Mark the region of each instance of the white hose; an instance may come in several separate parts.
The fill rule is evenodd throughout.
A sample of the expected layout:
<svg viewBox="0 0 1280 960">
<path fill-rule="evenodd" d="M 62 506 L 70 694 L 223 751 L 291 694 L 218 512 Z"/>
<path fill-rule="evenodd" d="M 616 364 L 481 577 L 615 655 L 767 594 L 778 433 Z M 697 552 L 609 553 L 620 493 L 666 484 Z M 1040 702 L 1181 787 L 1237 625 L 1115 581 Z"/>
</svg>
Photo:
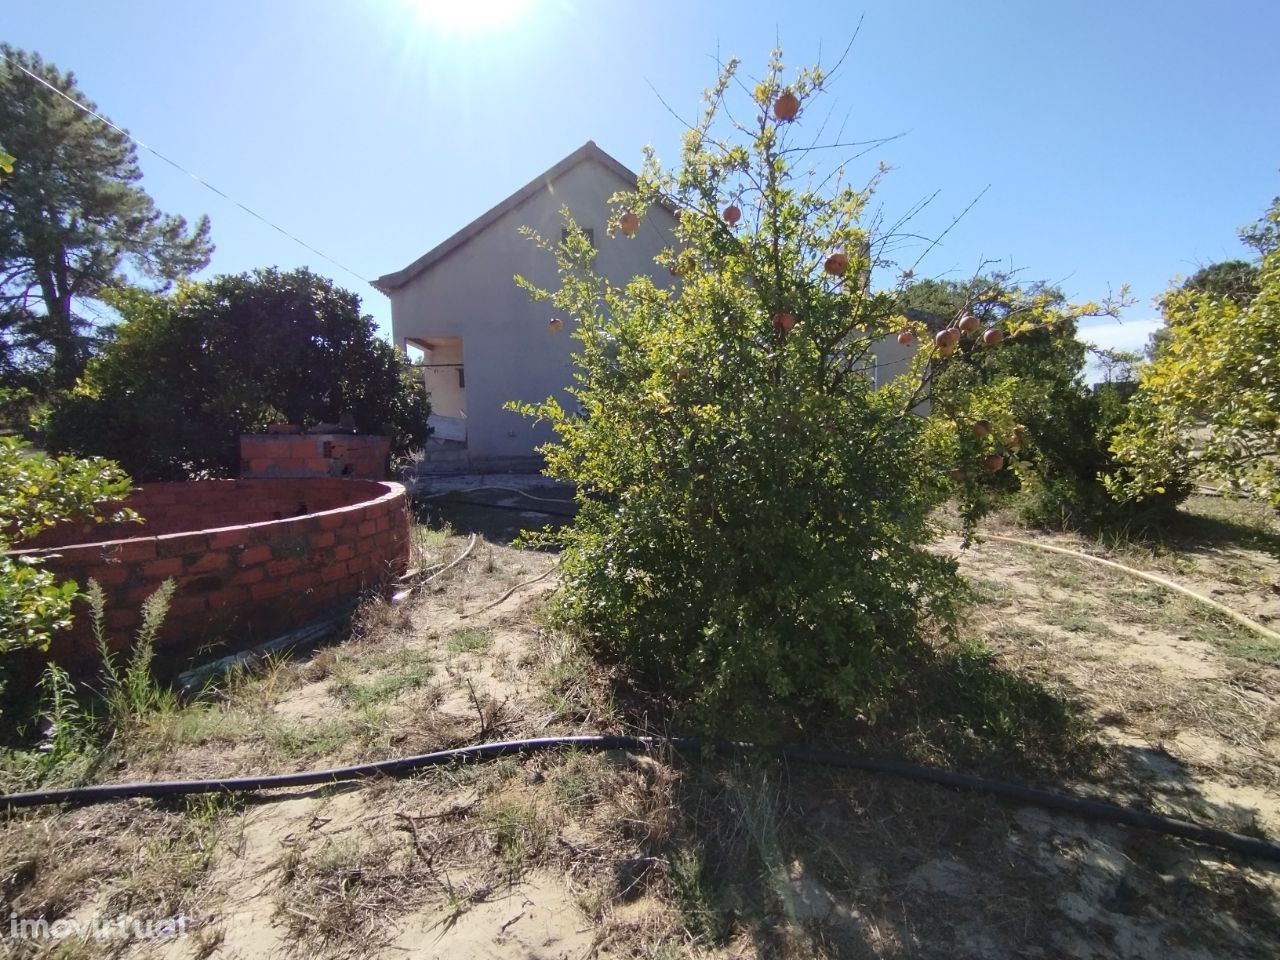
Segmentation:
<svg viewBox="0 0 1280 960">
<path fill-rule="evenodd" d="M 453 489 L 431 494 L 418 494 L 417 499 L 431 499 L 451 496 L 456 494 L 488 490 L 513 493 L 531 500 L 542 502 L 576 505 L 576 500 L 569 499 L 552 498 L 537 496 L 516 488 L 496 485 L 480 485 L 472 487 Z"/>
<path fill-rule="evenodd" d="M 986 539 L 1026 546 L 1093 562 L 1119 570 L 1181 594 L 1213 609 L 1243 626 L 1280 645 L 1280 634 L 1256 622 L 1221 603 L 1160 576 L 1093 555 L 1047 544 L 994 534 L 986 534 Z"/>
</svg>

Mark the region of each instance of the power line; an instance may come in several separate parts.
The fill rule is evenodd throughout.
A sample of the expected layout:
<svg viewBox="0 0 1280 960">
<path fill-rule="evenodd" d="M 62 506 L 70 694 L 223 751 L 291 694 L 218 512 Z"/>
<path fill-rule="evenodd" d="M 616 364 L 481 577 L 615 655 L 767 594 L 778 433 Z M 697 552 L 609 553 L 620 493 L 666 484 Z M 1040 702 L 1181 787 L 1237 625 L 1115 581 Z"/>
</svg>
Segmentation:
<svg viewBox="0 0 1280 960">
<path fill-rule="evenodd" d="M 78 109 L 101 122 L 122 135 L 132 142 L 231 203 L 284 236 L 364 283 L 372 286 L 372 282 L 360 274 L 297 237 L 212 184 L 158 151 L 113 122 L 92 110 L 8 56 L 0 54 L 0 58 L 64 99 Z"/>
</svg>

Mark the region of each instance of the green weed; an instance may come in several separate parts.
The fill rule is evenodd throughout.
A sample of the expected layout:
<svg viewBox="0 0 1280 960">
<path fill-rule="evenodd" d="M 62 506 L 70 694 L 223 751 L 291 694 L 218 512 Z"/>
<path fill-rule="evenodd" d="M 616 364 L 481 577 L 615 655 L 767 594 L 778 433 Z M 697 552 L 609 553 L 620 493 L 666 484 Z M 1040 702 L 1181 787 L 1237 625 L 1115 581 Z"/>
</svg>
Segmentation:
<svg viewBox="0 0 1280 960">
<path fill-rule="evenodd" d="M 446 642 L 447 653 L 454 654 L 482 652 L 488 650 L 492 643 L 492 635 L 487 629 L 475 627 L 464 627 L 454 632 Z"/>
</svg>

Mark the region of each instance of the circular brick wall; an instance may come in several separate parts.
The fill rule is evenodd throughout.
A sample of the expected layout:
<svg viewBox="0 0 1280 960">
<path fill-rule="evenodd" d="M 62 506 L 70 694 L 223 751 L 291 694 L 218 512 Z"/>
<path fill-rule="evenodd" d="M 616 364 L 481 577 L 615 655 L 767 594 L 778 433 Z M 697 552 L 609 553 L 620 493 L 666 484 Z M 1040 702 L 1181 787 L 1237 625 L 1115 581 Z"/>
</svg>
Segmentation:
<svg viewBox="0 0 1280 960">
<path fill-rule="evenodd" d="M 316 617 L 406 569 L 409 551 L 409 523 L 404 488 L 397 483 L 336 479 L 255 479 L 143 485 L 124 502 L 147 522 L 53 528 L 16 553 L 39 555 L 60 579 L 73 579 L 84 589 L 91 578 L 101 583 L 106 597 L 106 627 L 112 648 L 123 649 L 133 640 L 143 602 L 168 578 L 175 579 L 176 591 L 157 644 L 158 655 L 168 666 L 183 666 L 210 645 L 241 648 L 260 642 Z M 97 660 L 87 603 L 77 602 L 73 629 L 56 637 L 48 655 L 76 673 L 95 672 Z"/>
</svg>

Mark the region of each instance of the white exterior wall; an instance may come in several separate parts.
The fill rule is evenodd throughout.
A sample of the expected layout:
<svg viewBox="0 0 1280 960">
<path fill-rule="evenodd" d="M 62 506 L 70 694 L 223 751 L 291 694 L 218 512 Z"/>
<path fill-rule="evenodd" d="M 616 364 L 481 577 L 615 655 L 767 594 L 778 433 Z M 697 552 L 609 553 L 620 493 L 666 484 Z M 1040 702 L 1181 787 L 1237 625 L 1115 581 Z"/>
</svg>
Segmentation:
<svg viewBox="0 0 1280 960">
<path fill-rule="evenodd" d="M 464 354 L 461 342 L 433 346 L 424 352 L 424 380 L 431 397 L 432 414 L 457 418 L 465 417 L 465 395 L 462 379 L 459 374 L 460 365 L 464 365 Z"/>
<path fill-rule="evenodd" d="M 906 372 L 909 366 L 908 361 L 918 349 L 916 345 L 904 346 L 896 342 L 896 334 L 882 338 L 872 347 L 872 354 L 877 358 L 877 371 L 876 384 L 881 386 Z"/>
<path fill-rule="evenodd" d="M 568 409 L 574 405 L 565 388 L 571 384 L 578 341 L 571 335 L 576 325 L 566 316 L 562 330 L 551 334 L 546 324 L 554 314 L 550 305 L 533 302 L 513 281 L 517 273 L 550 290 L 559 285 L 553 257 L 518 232 L 527 225 L 549 240 L 559 240 L 563 223 L 559 208 L 566 203 L 578 225 L 594 231 L 597 270 L 619 285 L 637 274 L 653 275 L 658 282 L 668 282 L 666 272 L 654 264 L 653 257 L 670 242 L 675 219 L 664 209 L 649 210 L 634 238 L 608 236 L 609 196 L 633 186 L 603 164 L 587 159 L 561 174 L 541 192 L 508 212 L 391 293 L 394 342 L 424 341 L 431 346 L 424 360 L 429 364 L 464 364 L 465 388 L 460 387 L 456 367 L 428 367 L 423 370 L 435 415 L 465 418 L 466 462 L 472 470 L 531 467 L 537 459 L 536 447 L 555 438 L 549 424 L 536 424 L 503 408 L 508 401 L 537 402 L 554 395 Z M 877 343 L 873 351 L 878 361 L 878 385 L 903 373 L 916 346 L 900 346 L 893 335 Z"/>
<path fill-rule="evenodd" d="M 549 304 L 535 303 L 513 281 L 517 273 L 547 289 L 559 286 L 553 257 L 517 231 L 527 225 L 549 240 L 558 241 L 563 224 L 559 209 L 566 203 L 579 226 L 594 230 L 597 270 L 619 285 L 638 273 L 657 275 L 653 257 L 669 243 L 675 219 L 664 209 L 649 210 L 634 238 L 607 235 L 608 199 L 615 192 L 633 187 L 603 165 L 587 160 L 562 174 L 548 188 L 494 222 L 391 294 L 394 343 L 460 336 L 464 366 L 468 462 L 478 469 L 534 458 L 536 446 L 555 439 L 551 428 L 502 409 L 508 401 L 540 401 L 551 395 L 571 406 L 565 387 L 572 383 L 572 354 L 580 344 L 571 335 L 575 325 L 567 316 L 559 333 L 548 332 L 547 324 L 554 312 Z M 442 401 L 456 405 L 456 398 L 441 396 Z M 434 356 L 430 362 L 452 362 Z"/>
</svg>

